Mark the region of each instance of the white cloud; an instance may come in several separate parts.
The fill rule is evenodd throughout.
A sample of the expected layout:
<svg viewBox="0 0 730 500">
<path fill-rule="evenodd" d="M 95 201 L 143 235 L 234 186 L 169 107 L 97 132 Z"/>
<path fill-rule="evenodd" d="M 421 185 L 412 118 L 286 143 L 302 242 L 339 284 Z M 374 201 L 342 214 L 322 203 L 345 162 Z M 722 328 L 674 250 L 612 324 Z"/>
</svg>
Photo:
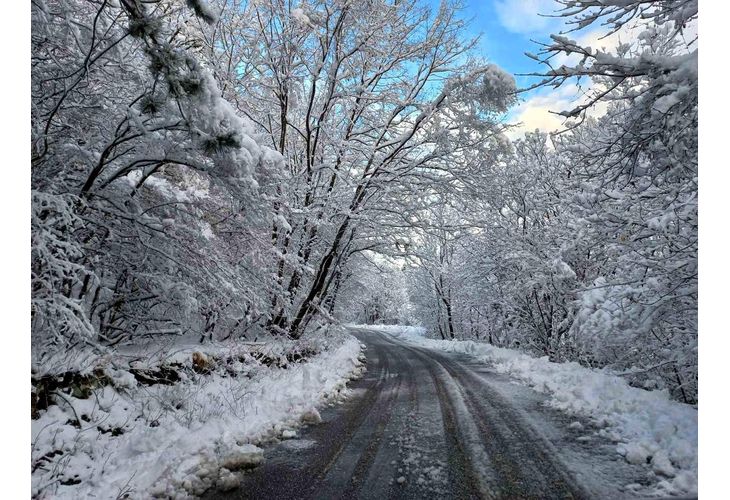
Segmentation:
<svg viewBox="0 0 730 500">
<path fill-rule="evenodd" d="M 586 100 L 586 89 L 574 84 L 567 84 L 557 89 L 534 94 L 511 111 L 512 118 L 509 123 L 517 125 L 506 134 L 512 140 L 523 137 L 525 133 L 537 130 L 545 132 L 556 132 L 564 129 L 566 125 L 565 117 L 555 114 L 561 111 L 573 109 L 577 104 Z M 607 107 L 607 103 L 601 102 L 591 107 L 589 114 L 596 117 L 605 114 Z"/>
<path fill-rule="evenodd" d="M 523 137 L 525 133 L 540 130 L 544 132 L 556 132 L 564 129 L 567 125 L 565 118 L 555 113 L 572 109 L 581 104 L 587 102 L 593 85 L 590 79 L 583 78 L 580 85 L 567 83 L 556 89 L 545 88 L 535 91 L 527 99 L 511 110 L 509 123 L 519 124 L 506 134 L 512 139 Z M 508 29 L 525 33 L 542 30 L 544 32 L 557 32 L 560 28 L 558 20 L 537 16 L 537 12 L 548 13 L 554 8 L 555 0 L 496 0 L 495 5 L 501 21 Z M 637 42 L 639 36 L 647 27 L 645 22 L 637 21 L 626 25 L 615 33 L 606 36 L 607 28 L 597 26 L 570 34 L 579 45 L 614 53 L 620 44 Z M 579 62 L 581 57 L 576 54 L 567 55 L 560 52 L 549 61 L 554 68 L 563 65 L 572 66 Z M 588 115 L 595 117 L 602 116 L 607 111 L 608 103 L 602 100 L 589 108 Z M 685 43 L 691 43 L 697 35 L 697 22 L 692 22 L 684 30 Z M 696 50 L 696 43 L 686 49 Z"/>
<path fill-rule="evenodd" d="M 523 137 L 526 132 L 531 132 L 537 129 L 546 132 L 556 132 L 564 129 L 567 124 L 564 117 L 556 114 L 561 111 L 567 111 L 586 101 L 592 85 L 591 80 L 583 78 L 581 87 L 574 83 L 567 83 L 556 89 L 546 88 L 536 92 L 511 111 L 513 118 L 509 123 L 520 124 L 506 134 L 512 139 Z M 578 44 L 584 46 L 590 46 L 596 49 L 614 51 L 620 43 L 633 42 L 643 30 L 643 26 L 634 25 L 625 27 L 617 33 L 604 37 L 605 33 L 604 29 L 589 30 L 575 35 Z M 551 59 L 552 67 L 558 67 L 562 65 L 576 65 L 581 58 L 575 54 L 569 55 L 561 53 Z M 599 102 L 590 108 L 588 114 L 595 117 L 603 115 L 607 108 L 607 102 Z"/>
<path fill-rule="evenodd" d="M 557 131 L 563 128 L 563 118 L 550 113 L 555 108 L 551 106 L 542 106 L 530 105 L 520 112 L 513 123 L 519 123 L 519 126 L 508 131 L 507 136 L 513 140 L 523 137 L 528 132 L 533 132 L 537 130 L 545 132 L 552 132 Z"/>
<path fill-rule="evenodd" d="M 518 126 L 510 130 L 507 134 L 513 140 L 524 136 L 525 133 L 540 130 L 544 132 L 553 132 L 563 128 L 564 118 L 553 113 L 570 108 L 575 96 L 577 89 L 573 84 L 550 92 L 534 95 L 521 103 L 512 110 L 513 119 L 509 120 L 511 124 L 518 124 Z"/>
<path fill-rule="evenodd" d="M 496 0 L 494 4 L 500 23 L 508 30 L 516 33 L 527 34 L 539 32 L 544 33 L 554 27 L 558 27 L 562 24 L 562 20 L 543 16 L 546 14 L 553 14 L 555 10 L 559 5 L 553 0 Z"/>
</svg>

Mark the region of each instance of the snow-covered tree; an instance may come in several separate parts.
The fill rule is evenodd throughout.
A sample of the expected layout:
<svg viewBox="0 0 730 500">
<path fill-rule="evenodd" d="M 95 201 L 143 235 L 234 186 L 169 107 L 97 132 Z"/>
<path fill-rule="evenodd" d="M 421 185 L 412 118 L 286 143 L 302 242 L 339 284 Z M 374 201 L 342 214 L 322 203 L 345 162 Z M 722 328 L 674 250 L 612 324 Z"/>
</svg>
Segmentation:
<svg viewBox="0 0 730 500">
<path fill-rule="evenodd" d="M 688 403 L 697 400 L 697 265 L 698 85 L 696 40 L 683 36 L 686 28 L 697 21 L 697 2 L 589 2 L 565 2 L 566 12 L 580 28 L 602 20 L 618 31 L 631 20 L 638 19 L 636 42 L 619 46 L 614 53 L 583 46 L 558 35 L 542 54 L 579 54 L 579 63 L 552 70 L 547 74 L 550 84 L 559 84 L 572 77 L 592 77 L 596 89 L 587 103 L 564 113 L 568 117 L 578 116 L 599 100 L 610 102 L 606 114 L 559 139 L 557 144 L 581 186 L 576 194 L 582 225 L 607 259 L 592 283 L 585 283 L 579 295 L 579 305 L 573 329 L 581 348 L 591 353 L 597 362 L 621 367 L 650 383 L 670 387 L 674 395 Z"/>
<path fill-rule="evenodd" d="M 243 264 L 259 252 L 255 245 L 257 175 L 282 166 L 280 154 L 257 143 L 253 126 L 222 98 L 216 82 L 194 49 L 193 18 L 213 22 L 215 18 L 201 2 L 128 2 L 34 2 L 32 6 L 32 184 L 33 226 L 32 236 L 33 330 L 38 353 L 49 343 L 84 342 L 109 345 L 134 337 L 194 331 L 211 334 L 216 314 L 227 308 L 227 323 L 236 324 L 235 317 L 253 317 L 259 301 L 252 283 L 263 278 Z"/>
<path fill-rule="evenodd" d="M 514 155 L 504 163 L 485 162 L 487 174 L 481 181 L 482 201 L 472 205 L 469 218 L 482 228 L 461 240 L 454 258 L 452 281 L 458 284 L 452 306 L 461 330 L 496 343 L 521 346 L 560 359 L 573 359 L 595 366 L 608 366 L 646 387 L 667 387 L 680 401 L 697 401 L 697 54 L 696 41 L 685 34 L 697 19 L 697 2 L 593 1 L 564 0 L 562 14 L 581 30 L 604 22 L 607 35 L 618 31 L 631 42 L 618 45 L 615 50 L 585 46 L 563 34 L 555 35 L 534 58 L 550 66 L 536 87 L 556 87 L 577 80 L 591 84 L 586 98 L 570 110 L 558 110 L 568 121 L 567 131 L 549 138 L 543 134 L 529 134 L 514 143 Z M 589 113 L 600 103 L 606 111 L 598 117 Z"/>
<path fill-rule="evenodd" d="M 487 150 L 501 147 L 496 119 L 510 103 L 515 81 L 495 66 L 476 60 L 472 41 L 461 38 L 463 23 L 456 15 L 455 4 L 444 2 L 434 13 L 414 0 L 394 3 L 378 2 L 378 9 L 369 1 L 308 1 L 295 8 L 284 2 L 220 2 L 228 28 L 206 30 L 212 60 L 238 61 L 217 75 L 222 87 L 239 90 L 236 99 L 285 158 L 287 170 L 261 184 L 273 212 L 271 238 L 278 259 L 269 328 L 298 338 L 329 296 L 351 254 L 392 243 L 392 234 L 384 237 L 371 230 L 392 213 L 408 213 L 410 195 L 426 185 L 429 190 L 448 189 L 475 166 L 460 160 L 473 149 Z"/>
</svg>

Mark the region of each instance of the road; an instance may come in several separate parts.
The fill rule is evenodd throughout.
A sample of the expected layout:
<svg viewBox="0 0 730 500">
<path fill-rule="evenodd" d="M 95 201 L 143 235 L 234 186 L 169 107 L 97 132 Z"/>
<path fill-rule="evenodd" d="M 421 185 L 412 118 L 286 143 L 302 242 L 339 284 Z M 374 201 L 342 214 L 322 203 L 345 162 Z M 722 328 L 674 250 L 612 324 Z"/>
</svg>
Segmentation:
<svg viewBox="0 0 730 500">
<path fill-rule="evenodd" d="M 352 394 L 344 404 L 322 411 L 323 423 L 300 430 L 298 439 L 284 441 L 266 449 L 266 463 L 246 475 L 241 488 L 230 492 L 209 492 L 206 499 L 370 498 L 483 498 L 490 499 L 537 498 L 563 499 L 631 497 L 621 492 L 620 486 L 639 480 L 638 472 L 617 458 L 612 444 L 576 439 L 574 420 L 542 405 L 543 396 L 516 385 L 465 356 L 415 347 L 373 330 L 353 329 L 352 333 L 366 345 L 367 371 L 364 377 L 349 384 Z"/>
</svg>

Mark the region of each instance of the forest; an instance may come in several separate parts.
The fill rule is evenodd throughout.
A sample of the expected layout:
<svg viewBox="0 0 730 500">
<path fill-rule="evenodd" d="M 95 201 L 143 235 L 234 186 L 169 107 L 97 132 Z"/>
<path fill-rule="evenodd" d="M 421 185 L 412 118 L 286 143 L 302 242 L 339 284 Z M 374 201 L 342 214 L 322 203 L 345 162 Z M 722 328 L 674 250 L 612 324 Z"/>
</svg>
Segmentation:
<svg viewBox="0 0 730 500">
<path fill-rule="evenodd" d="M 527 56 L 541 65 L 526 88 L 493 61 L 468 34 L 460 0 L 185 0 L 31 0 L 31 368 L 34 418 L 77 400 L 85 391 L 186 378 L 165 368 L 183 346 L 191 378 L 250 358 L 267 366 L 291 364 L 339 348 L 345 324 L 417 325 L 434 339 L 477 342 L 611 373 L 641 390 L 664 391 L 672 401 L 696 406 L 698 402 L 698 100 L 697 1 L 556 0 L 554 8 L 568 29 L 544 37 Z M 515 135 L 510 113 L 528 91 L 562 88 L 578 84 L 582 96 L 565 109 L 553 109 L 564 125 L 559 133 L 537 130 Z M 42 499 L 57 469 L 35 482 L 36 472 L 55 460 L 50 443 L 34 452 L 34 495 Z M 587 29 L 623 39 L 610 49 L 579 35 Z"/>
</svg>

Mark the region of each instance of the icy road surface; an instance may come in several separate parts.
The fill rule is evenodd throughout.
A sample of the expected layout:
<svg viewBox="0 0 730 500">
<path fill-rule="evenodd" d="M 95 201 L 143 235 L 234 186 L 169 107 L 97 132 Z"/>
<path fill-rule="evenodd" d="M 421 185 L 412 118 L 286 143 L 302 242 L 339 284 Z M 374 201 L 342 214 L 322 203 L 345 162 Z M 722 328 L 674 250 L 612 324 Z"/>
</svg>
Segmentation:
<svg viewBox="0 0 730 500">
<path fill-rule="evenodd" d="M 544 396 L 512 382 L 466 356 L 435 351 L 405 344 L 386 334 L 358 327 L 350 331 L 366 345 L 367 371 L 363 378 L 350 384 L 352 395 L 345 404 L 322 411 L 323 423 L 299 430 L 296 436 L 266 449 L 266 463 L 246 475 L 240 488 L 230 492 L 209 492 L 207 499 L 365 498 L 536 498 L 635 498 L 623 485 L 647 483 L 643 469 L 628 464 L 615 451 L 615 443 L 589 436 L 590 424 L 543 406 Z"/>
</svg>

